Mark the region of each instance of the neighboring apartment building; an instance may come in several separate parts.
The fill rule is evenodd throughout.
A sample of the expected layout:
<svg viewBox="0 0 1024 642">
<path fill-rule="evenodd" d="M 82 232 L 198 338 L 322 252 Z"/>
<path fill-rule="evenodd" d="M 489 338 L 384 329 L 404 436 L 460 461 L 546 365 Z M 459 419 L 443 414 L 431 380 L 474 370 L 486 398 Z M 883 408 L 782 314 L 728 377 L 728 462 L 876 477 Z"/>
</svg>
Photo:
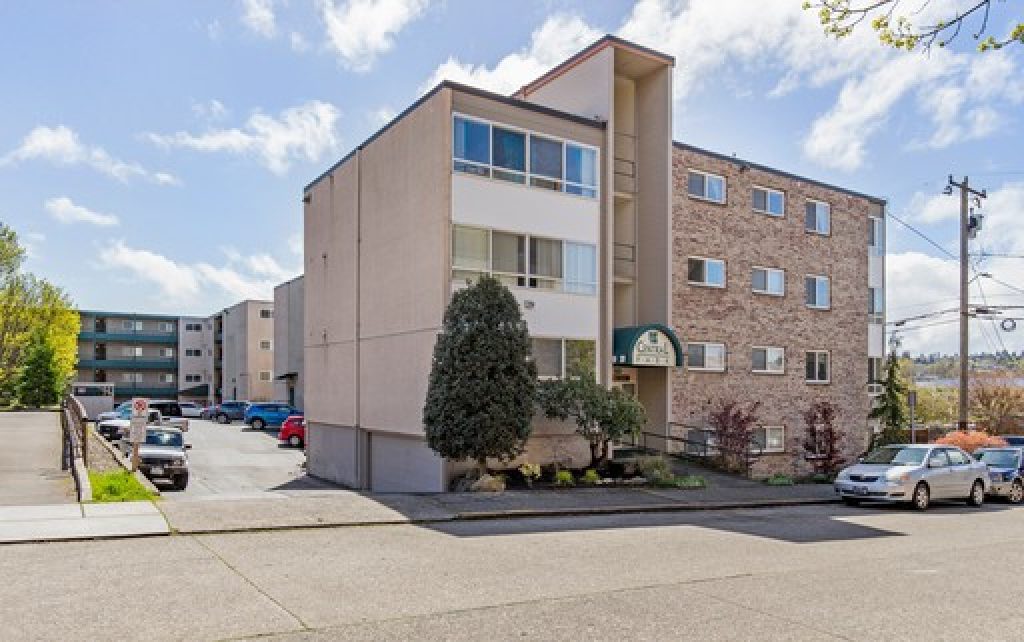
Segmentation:
<svg viewBox="0 0 1024 642">
<path fill-rule="evenodd" d="M 214 382 L 213 399 L 215 403 L 225 400 L 274 401 L 273 367 L 274 307 L 273 301 L 247 300 L 225 309 L 211 317 L 213 341 L 213 354 L 210 366 Z"/>
<path fill-rule="evenodd" d="M 857 453 L 868 443 L 869 355 L 882 357 L 881 309 L 882 259 L 869 251 L 870 233 L 880 243 L 884 201 L 672 142 L 672 58 L 608 35 L 510 97 L 444 81 L 305 189 L 305 346 L 308 471 L 360 489 L 442 491 L 463 466 L 442 460 L 426 446 L 421 417 L 434 344 L 451 293 L 479 274 L 492 273 L 510 287 L 529 326 L 540 376 L 558 377 L 593 368 L 601 382 L 634 393 L 647 410 L 649 433 L 670 437 L 705 428 L 709 410 L 721 400 L 763 402 L 758 439 L 780 454 L 762 457 L 758 471 L 804 469 L 801 451 L 802 412 L 814 399 L 833 401 L 852 436 L 847 447 Z M 524 458 L 532 461 L 569 460 L 574 467 L 587 463 L 585 448 L 569 426 L 537 421 Z"/>
<path fill-rule="evenodd" d="M 273 345 L 274 381 L 274 401 L 285 401 L 299 409 L 304 408 L 304 374 L 303 370 L 304 332 L 303 324 L 304 288 L 304 278 L 301 275 L 274 288 L 274 341 Z"/>
<path fill-rule="evenodd" d="M 135 396 L 177 398 L 179 365 L 178 350 L 180 331 L 179 318 L 175 316 L 81 310 L 80 315 L 81 328 L 78 338 L 78 369 L 76 382 L 113 382 L 115 401 L 122 401 Z"/>
<path fill-rule="evenodd" d="M 181 317 L 179 321 L 178 365 L 179 400 L 191 401 L 205 405 L 211 401 L 213 380 L 212 361 L 214 343 L 213 338 L 213 322 L 205 317 Z"/>
</svg>

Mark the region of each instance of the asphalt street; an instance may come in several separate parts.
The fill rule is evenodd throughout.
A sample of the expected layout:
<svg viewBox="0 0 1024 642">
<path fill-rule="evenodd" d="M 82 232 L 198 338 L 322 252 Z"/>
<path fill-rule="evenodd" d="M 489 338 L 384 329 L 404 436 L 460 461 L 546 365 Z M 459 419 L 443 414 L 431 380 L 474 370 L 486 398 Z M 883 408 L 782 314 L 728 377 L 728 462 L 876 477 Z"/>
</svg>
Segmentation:
<svg viewBox="0 0 1024 642">
<path fill-rule="evenodd" d="M 61 432 L 58 413 L 53 412 L 2 412 L 0 416 L 0 471 L 0 506 L 57 504 L 77 502 L 73 480 L 68 472 L 61 470 Z"/>
<path fill-rule="evenodd" d="M 265 636 L 274 639 L 545 639 L 856 640 L 1020 640 L 1024 624 L 1019 595 L 1024 557 L 1024 509 L 994 503 L 977 510 L 958 504 L 937 507 L 923 515 L 899 508 L 851 508 L 831 506 L 585 518 L 528 519 L 440 524 L 338 528 L 52 544 L 20 544 L 0 547 L 0 639 L 82 639 L 199 640 Z"/>
<path fill-rule="evenodd" d="M 224 425 L 205 420 L 191 419 L 185 441 L 193 446 L 189 453 L 190 479 L 185 492 L 173 491 L 169 486 L 159 485 L 165 500 L 172 501 L 187 499 L 248 497 L 291 487 L 304 478 L 304 472 L 301 466 L 306 458 L 301 450 L 279 445 L 276 427 L 262 431 L 255 431 L 239 421 Z"/>
</svg>

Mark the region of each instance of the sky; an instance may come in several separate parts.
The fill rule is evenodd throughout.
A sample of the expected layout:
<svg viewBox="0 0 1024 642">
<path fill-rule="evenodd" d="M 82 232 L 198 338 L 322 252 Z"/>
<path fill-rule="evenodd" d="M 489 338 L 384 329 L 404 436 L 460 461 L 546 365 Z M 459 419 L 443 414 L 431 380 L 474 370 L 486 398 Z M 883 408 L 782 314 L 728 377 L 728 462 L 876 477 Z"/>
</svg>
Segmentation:
<svg viewBox="0 0 1024 642">
<path fill-rule="evenodd" d="M 244 298 L 271 298 L 273 286 L 302 272 L 302 187 L 443 78 L 508 94 L 603 35 L 610 32 L 674 56 L 674 137 L 678 140 L 885 198 L 889 213 L 916 228 L 927 240 L 891 218 L 887 222 L 887 315 L 892 322 L 957 306 L 958 198 L 941 194 L 950 173 L 986 190 L 983 228 L 975 242 L 971 302 L 1024 306 L 1024 105 L 1024 45 L 984 54 L 975 53 L 974 22 L 947 48 L 909 54 L 884 48 L 866 27 L 839 43 L 824 36 L 814 13 L 801 10 L 802 0 L 577 0 L 482 2 L 478 0 L 238 0 L 128 3 L 60 1 L 0 4 L 0 220 L 16 229 L 29 252 L 25 268 L 62 285 L 80 308 L 206 315 Z M 956 352 L 956 326 L 951 315 L 906 323 L 901 348 L 915 352 Z M 1000 331 L 994 321 L 972 322 L 971 351 L 1024 350 L 1024 317 L 1015 332 Z M 994 3 L 988 26 L 997 37 L 1024 14 L 1018 3 Z M 923 20 L 970 3 L 965 0 L 933 0 L 918 16 Z"/>
</svg>

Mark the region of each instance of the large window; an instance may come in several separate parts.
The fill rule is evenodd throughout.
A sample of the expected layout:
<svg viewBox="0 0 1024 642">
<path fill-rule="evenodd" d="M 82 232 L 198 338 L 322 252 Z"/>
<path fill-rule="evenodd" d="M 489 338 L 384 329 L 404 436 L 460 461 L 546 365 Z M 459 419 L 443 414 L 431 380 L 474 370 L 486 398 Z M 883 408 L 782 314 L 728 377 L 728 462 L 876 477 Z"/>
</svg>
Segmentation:
<svg viewBox="0 0 1024 642">
<path fill-rule="evenodd" d="M 122 346 L 122 356 L 127 357 L 141 357 L 143 353 L 141 346 Z"/>
<path fill-rule="evenodd" d="M 725 178 L 721 176 L 693 170 L 689 170 L 688 175 L 688 192 L 689 196 L 722 204 L 726 203 L 726 185 Z"/>
<path fill-rule="evenodd" d="M 595 245 L 461 226 L 453 226 L 452 278 L 457 281 L 474 280 L 484 273 L 490 273 L 507 286 L 563 291 L 578 294 L 596 295 L 597 289 L 597 254 Z"/>
<path fill-rule="evenodd" d="M 775 217 L 780 217 L 784 216 L 785 208 L 785 196 L 783 192 L 773 189 L 758 187 L 752 188 L 752 207 L 755 211 Z"/>
<path fill-rule="evenodd" d="M 868 304 L 869 322 L 874 323 L 882 323 L 884 318 L 884 292 L 883 288 L 877 287 L 869 287 L 869 299 Z"/>
<path fill-rule="evenodd" d="M 686 343 L 687 355 L 687 368 L 690 370 L 713 371 L 721 372 L 725 370 L 725 345 L 720 343 Z"/>
<path fill-rule="evenodd" d="M 806 203 L 805 216 L 805 231 L 823 235 L 830 235 L 830 205 L 824 202 L 810 200 Z"/>
<path fill-rule="evenodd" d="M 754 347 L 752 350 L 752 371 L 756 373 L 765 374 L 784 374 L 785 370 L 785 352 L 784 348 L 778 347 Z"/>
<path fill-rule="evenodd" d="M 783 296 L 785 288 L 785 275 L 784 271 L 780 269 L 757 267 L 752 267 L 752 288 L 753 292 L 761 294 L 767 294 L 777 296 Z"/>
<path fill-rule="evenodd" d="M 785 431 L 783 426 L 759 426 L 754 428 L 751 435 L 751 444 L 756 452 L 767 453 L 780 453 L 785 451 Z"/>
<path fill-rule="evenodd" d="M 688 282 L 692 285 L 698 285 L 712 287 L 725 287 L 725 263 L 721 260 L 698 257 L 690 257 L 688 260 Z"/>
<path fill-rule="evenodd" d="M 453 121 L 453 167 L 455 171 L 593 198 L 597 196 L 598 178 L 598 161 L 596 148 L 456 115 Z"/>
<path fill-rule="evenodd" d="M 533 358 L 537 368 L 538 377 L 546 379 L 588 376 L 593 376 L 596 365 L 596 343 L 592 340 L 566 339 L 556 338 L 533 338 L 532 343 Z"/>
<path fill-rule="evenodd" d="M 140 321 L 123 320 L 122 323 L 122 329 L 130 331 L 143 331 L 143 323 Z"/>
<path fill-rule="evenodd" d="M 809 383 L 828 383 L 830 380 L 830 372 L 829 353 L 826 351 L 807 351 L 805 358 L 805 380 Z"/>
<path fill-rule="evenodd" d="M 875 217 L 868 217 L 869 250 L 871 255 L 878 256 L 884 255 L 884 223 L 883 219 Z"/>
<path fill-rule="evenodd" d="M 805 277 L 805 302 L 808 307 L 819 309 L 828 309 L 830 306 L 830 285 L 828 277 L 809 275 Z"/>
</svg>

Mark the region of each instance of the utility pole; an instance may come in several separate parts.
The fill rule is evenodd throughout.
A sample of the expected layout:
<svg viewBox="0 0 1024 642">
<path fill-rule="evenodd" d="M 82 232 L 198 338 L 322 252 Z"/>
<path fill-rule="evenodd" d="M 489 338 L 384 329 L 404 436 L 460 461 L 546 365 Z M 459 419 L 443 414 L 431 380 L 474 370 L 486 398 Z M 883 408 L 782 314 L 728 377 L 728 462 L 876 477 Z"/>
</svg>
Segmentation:
<svg viewBox="0 0 1024 642">
<path fill-rule="evenodd" d="M 960 192 L 960 304 L 959 339 L 960 368 L 959 389 L 958 429 L 965 432 L 968 428 L 968 402 L 969 352 L 968 329 L 969 316 L 968 303 L 969 266 L 968 241 L 974 230 L 969 213 L 969 199 L 972 194 L 979 199 L 987 197 L 985 190 L 979 191 L 972 189 L 969 184 L 969 179 L 965 176 L 962 182 L 957 183 L 951 174 L 948 178 L 947 193 L 952 193 L 952 188 L 958 188 Z"/>
</svg>

